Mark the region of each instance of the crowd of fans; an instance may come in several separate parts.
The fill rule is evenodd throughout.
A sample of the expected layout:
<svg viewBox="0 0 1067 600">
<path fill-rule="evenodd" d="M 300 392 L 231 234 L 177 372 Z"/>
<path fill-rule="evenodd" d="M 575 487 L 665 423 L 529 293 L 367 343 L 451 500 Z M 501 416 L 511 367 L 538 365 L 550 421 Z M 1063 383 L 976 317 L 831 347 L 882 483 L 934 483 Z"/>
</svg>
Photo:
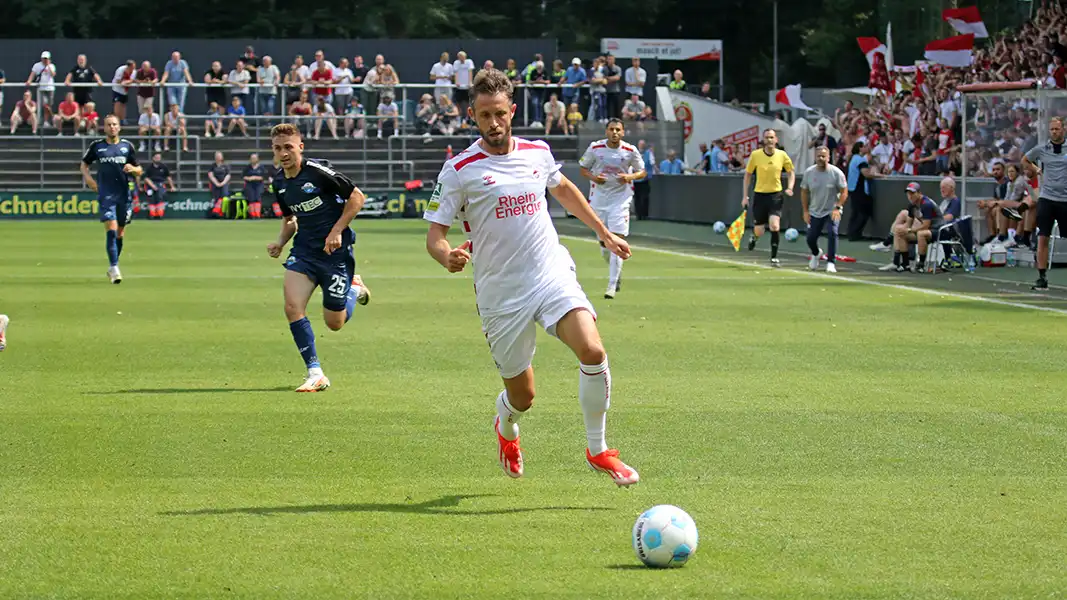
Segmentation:
<svg viewBox="0 0 1067 600">
<path fill-rule="evenodd" d="M 260 56 L 251 45 L 234 61 L 214 61 L 201 76 L 176 50 L 160 67 L 149 61 L 127 60 L 108 77 L 97 72 L 83 54 L 63 77 L 47 50 L 31 68 L 25 81 L 27 94 L 8 116 L 11 134 L 25 128 L 35 135 L 42 129 L 53 129 L 59 135 L 96 134 L 100 116 L 93 98 L 94 87 L 110 86 L 110 103 L 104 112 L 114 112 L 124 123 L 135 124 L 142 135 L 154 134 L 180 140 L 184 148 L 189 132 L 210 137 L 236 134 L 247 135 L 253 116 L 287 118 L 299 122 L 311 137 L 385 137 L 401 131 L 407 115 L 408 127 L 420 136 L 449 135 L 468 130 L 474 125 L 467 117 L 468 91 L 478 69 L 495 68 L 493 61 L 487 60 L 478 68 L 462 49 L 454 57 L 445 51 L 421 79 L 433 93 L 412 94 L 413 110 L 405 112 L 399 93 L 400 76 L 382 54 L 374 57 L 373 64 L 365 64 L 363 56 L 340 57 L 335 65 L 320 49 L 309 63 L 299 54 L 286 66 L 279 66 L 270 55 Z M 624 67 L 608 54 L 586 62 L 575 56 L 565 68 L 562 60 L 547 61 L 538 53 L 524 66 L 509 57 L 501 69 L 527 92 L 515 98 L 530 125 L 549 134 L 573 134 L 581 121 L 606 122 L 610 117 L 643 122 L 656 119 L 650 105 L 644 101 L 648 74 L 636 57 Z M 184 112 L 190 92 L 204 94 L 206 111 L 193 120 Z M 55 89 L 66 85 L 73 95 L 56 105 Z M 674 72 L 670 85 L 677 89 L 686 89 L 681 71 Z M 711 98 L 710 84 L 705 84 L 700 92 Z M 0 70 L 0 83 L 7 81 Z"/>
<path fill-rule="evenodd" d="M 991 39 L 987 47 L 975 50 L 972 67 L 952 68 L 937 65 L 912 73 L 895 73 L 890 76 L 900 93 L 878 93 L 862 108 L 849 103 L 835 114 L 830 123 L 836 132 L 827 133 L 825 120 L 820 124 L 819 137 L 811 142 L 811 149 L 823 144 L 830 147 L 836 164 L 844 168 L 853 152 L 863 152 L 875 173 L 909 175 L 961 175 L 965 161 L 970 176 L 990 176 L 996 164 L 1018 164 L 1022 155 L 1038 142 L 1038 108 L 1036 100 L 1010 94 L 977 101 L 966 107 L 967 135 L 963 136 L 964 100 L 958 88 L 962 84 L 1008 82 L 1032 80 L 1047 88 L 1067 89 L 1067 48 L 1061 41 L 1067 22 L 1067 16 L 1059 2 L 1050 2 L 1037 9 L 1034 18 L 1011 35 Z"/>
</svg>

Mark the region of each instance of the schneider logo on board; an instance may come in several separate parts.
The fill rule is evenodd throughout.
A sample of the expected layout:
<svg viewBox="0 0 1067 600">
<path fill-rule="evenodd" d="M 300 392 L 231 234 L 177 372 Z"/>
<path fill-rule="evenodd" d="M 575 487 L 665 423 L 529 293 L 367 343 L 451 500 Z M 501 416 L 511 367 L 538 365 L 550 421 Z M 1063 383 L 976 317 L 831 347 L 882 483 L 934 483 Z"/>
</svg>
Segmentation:
<svg viewBox="0 0 1067 600">
<path fill-rule="evenodd" d="M 0 195 L 0 215 L 9 216 L 62 215 L 75 215 L 86 216 L 95 214 L 98 209 L 98 201 L 94 199 L 81 198 L 77 195 L 71 195 L 68 199 L 60 193 L 50 198 L 43 198 L 37 193 L 28 198 L 17 193 L 7 197 Z"/>
</svg>

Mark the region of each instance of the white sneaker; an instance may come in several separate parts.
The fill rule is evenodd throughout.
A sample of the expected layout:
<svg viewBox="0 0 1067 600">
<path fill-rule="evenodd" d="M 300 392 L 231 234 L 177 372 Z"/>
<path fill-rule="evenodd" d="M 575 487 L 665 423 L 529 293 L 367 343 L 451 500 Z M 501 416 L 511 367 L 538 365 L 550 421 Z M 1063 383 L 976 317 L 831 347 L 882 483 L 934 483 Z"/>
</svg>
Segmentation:
<svg viewBox="0 0 1067 600">
<path fill-rule="evenodd" d="M 822 254 L 821 250 L 820 250 L 809 259 L 809 269 L 814 271 L 818 269 L 821 254 Z"/>
<path fill-rule="evenodd" d="M 155 153 L 156 152 L 161 152 L 161 144 L 158 142 L 156 142 L 154 146 Z"/>
<path fill-rule="evenodd" d="M 610 285 L 610 283 L 604 294 L 604 299 L 614 299 L 616 294 L 616 290 L 614 285 Z"/>
<path fill-rule="evenodd" d="M 772 267 L 778 268 L 782 265 L 780 259 L 776 258 L 773 258 L 769 260 Z"/>
<path fill-rule="evenodd" d="M 304 383 L 294 391 L 304 393 L 311 393 L 324 391 L 330 387 L 330 382 L 326 376 L 320 372 L 318 373 L 309 373 L 308 377 Z"/>
<path fill-rule="evenodd" d="M 6 330 L 10 322 L 9 316 L 0 314 L 0 351 L 3 351 L 6 347 Z"/>
<path fill-rule="evenodd" d="M 833 274 L 837 273 L 837 270 L 834 262 L 828 262 L 826 268 L 826 272 L 829 273 Z"/>
<path fill-rule="evenodd" d="M 884 244 L 884 240 L 875 244 L 870 245 L 869 249 L 873 251 L 886 252 L 891 251 L 892 247 Z"/>
<path fill-rule="evenodd" d="M 892 263 L 888 264 L 878 268 L 879 271 L 887 272 L 888 271 L 892 271 L 896 270 L 897 267 L 898 266 Z"/>
<path fill-rule="evenodd" d="M 139 144 L 138 148 L 138 152 L 145 152 L 146 150 L 146 146 L 144 142 L 143 141 Z"/>
<path fill-rule="evenodd" d="M 358 288 L 357 297 L 357 304 L 362 305 L 367 305 L 370 300 L 371 294 L 369 289 L 363 282 L 360 275 L 353 275 L 352 286 Z"/>
<path fill-rule="evenodd" d="M 114 284 L 120 284 L 122 280 L 122 276 L 118 266 L 110 267 L 107 274 L 111 283 Z"/>
</svg>

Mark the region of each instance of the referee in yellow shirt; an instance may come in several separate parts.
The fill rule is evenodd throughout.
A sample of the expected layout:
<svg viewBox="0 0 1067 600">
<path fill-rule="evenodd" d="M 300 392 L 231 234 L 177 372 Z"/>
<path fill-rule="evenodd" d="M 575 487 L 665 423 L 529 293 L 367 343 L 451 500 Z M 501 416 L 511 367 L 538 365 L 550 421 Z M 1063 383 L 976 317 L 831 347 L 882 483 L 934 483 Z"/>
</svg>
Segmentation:
<svg viewBox="0 0 1067 600">
<path fill-rule="evenodd" d="M 749 241 L 748 250 L 753 251 L 765 227 L 769 227 L 771 234 L 771 264 L 775 267 L 781 266 L 778 258 L 780 219 L 784 201 L 783 197 L 782 174 L 783 170 L 788 173 L 788 184 L 784 190 L 786 195 L 792 196 L 796 176 L 793 163 L 785 151 L 777 149 L 777 136 L 775 130 L 767 129 L 763 135 L 763 148 L 750 154 L 745 173 L 742 207 L 747 209 L 749 202 L 749 192 L 752 175 L 755 174 L 755 180 L 752 210 L 753 234 Z"/>
</svg>

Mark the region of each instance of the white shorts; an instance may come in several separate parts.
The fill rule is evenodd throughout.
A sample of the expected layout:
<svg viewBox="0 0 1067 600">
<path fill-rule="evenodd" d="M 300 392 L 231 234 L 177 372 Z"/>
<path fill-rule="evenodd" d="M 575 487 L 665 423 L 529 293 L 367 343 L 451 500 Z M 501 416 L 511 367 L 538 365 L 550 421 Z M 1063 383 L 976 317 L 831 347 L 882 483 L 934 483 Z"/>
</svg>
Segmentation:
<svg viewBox="0 0 1067 600">
<path fill-rule="evenodd" d="M 625 205 L 608 209 L 593 209 L 598 217 L 606 226 L 610 232 L 624 237 L 629 235 L 630 217 L 630 211 L 629 202 Z"/>
<path fill-rule="evenodd" d="M 556 336 L 556 326 L 562 318 L 575 309 L 586 309 L 596 318 L 595 310 L 577 280 L 572 262 L 568 270 L 561 269 L 559 276 L 529 298 L 528 302 L 520 309 L 506 314 L 482 317 L 483 331 L 490 346 L 491 354 L 502 377 L 506 379 L 518 376 L 531 366 L 535 352 L 536 330 L 535 323 L 540 325 L 549 335 Z"/>
</svg>

